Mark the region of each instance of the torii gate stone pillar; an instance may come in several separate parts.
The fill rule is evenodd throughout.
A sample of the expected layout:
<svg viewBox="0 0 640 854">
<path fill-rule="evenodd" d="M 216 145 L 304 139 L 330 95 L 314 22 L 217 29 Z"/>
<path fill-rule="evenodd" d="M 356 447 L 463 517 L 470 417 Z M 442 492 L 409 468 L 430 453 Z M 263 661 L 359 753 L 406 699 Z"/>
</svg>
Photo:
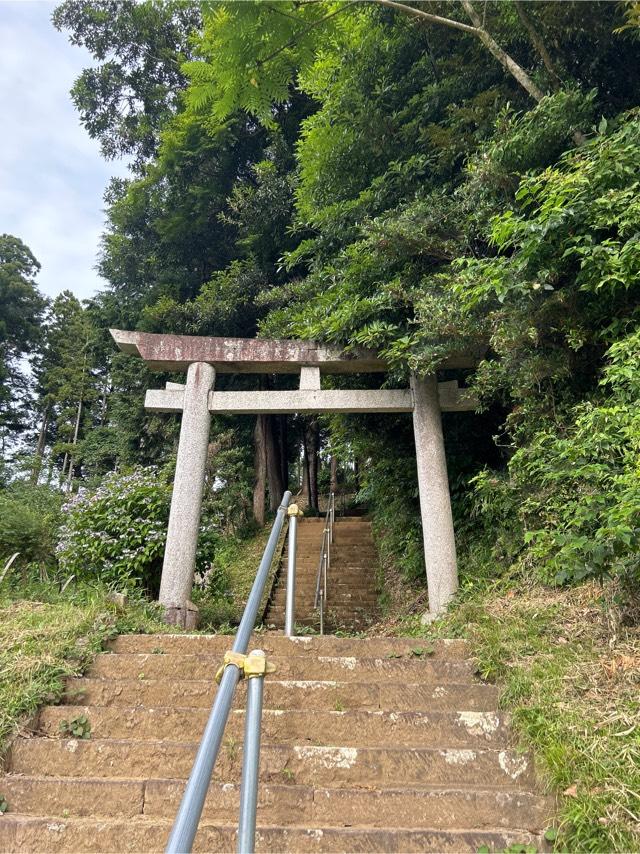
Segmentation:
<svg viewBox="0 0 640 854">
<path fill-rule="evenodd" d="M 413 375 L 410 380 L 413 393 L 413 420 L 424 549 L 430 613 L 435 616 L 444 609 L 458 588 L 458 579 L 455 542 L 442 427 L 441 411 L 436 377 L 432 375 L 423 379 Z"/>
<path fill-rule="evenodd" d="M 194 362 L 189 365 L 184 393 L 183 410 L 160 589 L 159 601 L 165 608 L 168 622 L 182 625 L 186 628 L 194 628 L 197 621 L 197 609 L 190 601 L 194 574 L 211 418 L 208 403 L 209 393 L 215 383 L 215 368 L 206 362 Z"/>
<path fill-rule="evenodd" d="M 322 390 L 321 374 L 386 372 L 388 366 L 370 351 L 346 352 L 312 342 L 163 335 L 110 330 L 113 337 L 122 351 L 141 356 L 151 370 L 187 372 L 186 384 L 168 383 L 165 390 L 147 390 L 145 407 L 153 411 L 183 413 L 159 598 L 165 608 L 167 621 L 191 629 L 197 624 L 197 609 L 190 601 L 194 573 L 209 436 L 211 414 L 294 414 L 334 412 L 369 413 L 412 413 L 413 419 L 430 616 L 441 614 L 458 587 L 456 553 L 440 412 L 473 410 L 477 402 L 454 381 L 438 383 L 435 374 L 426 378 L 411 377 L 411 389 L 357 390 Z M 299 373 L 301 383 L 297 391 L 214 391 L 216 372 L 251 373 Z M 448 360 L 442 367 L 457 368 L 471 367 L 476 359 L 463 356 Z"/>
</svg>

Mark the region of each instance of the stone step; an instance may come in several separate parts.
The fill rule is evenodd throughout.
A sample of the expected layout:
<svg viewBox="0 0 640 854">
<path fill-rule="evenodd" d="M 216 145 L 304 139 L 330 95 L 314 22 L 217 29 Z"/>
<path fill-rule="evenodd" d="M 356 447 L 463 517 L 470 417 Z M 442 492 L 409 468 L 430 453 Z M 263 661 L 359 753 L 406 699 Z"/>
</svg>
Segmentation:
<svg viewBox="0 0 640 854">
<path fill-rule="evenodd" d="M 275 709 L 308 709 L 312 710 L 369 709 L 391 711 L 475 710 L 490 711 L 497 707 L 497 690 L 492 686 L 474 683 L 431 685 L 396 683 L 356 683 L 352 682 L 295 680 L 279 681 L 270 676 L 265 687 L 265 707 Z M 144 705 L 153 707 L 178 706 L 186 708 L 205 708 L 211 706 L 217 686 L 209 680 L 191 681 L 161 680 L 114 680 L 79 678 L 69 680 L 66 698 L 67 705 L 126 706 Z M 239 683 L 237 705 L 244 704 L 244 683 Z M 71 713 L 62 708 L 61 720 Z"/>
<path fill-rule="evenodd" d="M 299 745 L 278 745 L 263 743 L 260 756 L 260 779 L 265 782 L 293 783 L 297 785 L 356 786 L 364 783 L 381 787 L 434 785 L 439 786 L 473 785 L 511 789 L 529 787 L 534 783 L 532 770 L 526 757 L 514 751 L 497 749 L 354 747 Z M 39 776 L 143 779 L 167 777 L 186 780 L 190 773 L 198 743 L 131 740 L 19 738 L 12 745 L 9 767 L 10 773 L 28 775 L 36 768 Z M 223 782 L 240 779 L 242 764 L 242 746 L 229 748 L 228 744 L 221 749 L 212 778 Z"/>
<path fill-rule="evenodd" d="M 319 654 L 330 656 L 381 657 L 413 657 L 415 650 L 430 649 L 430 659 L 465 659 L 469 653 L 468 643 L 461 639 L 425 641 L 410 637 L 396 637 L 344 638 L 329 636 L 301 636 L 290 638 L 274 633 L 262 632 L 252 635 L 249 647 L 263 649 L 267 654 L 308 657 L 315 657 Z M 234 637 L 229 635 L 166 634 L 140 635 L 130 634 L 119 636 L 109 643 L 109 648 L 117 653 L 156 653 L 209 654 L 221 656 L 233 646 Z"/>
<path fill-rule="evenodd" d="M 328 592 L 328 603 L 330 608 L 332 604 L 339 606 L 355 606 L 364 608 L 368 610 L 375 609 L 378 603 L 378 597 L 375 593 L 363 591 L 350 592 L 337 590 L 332 587 Z M 301 605 L 310 609 L 314 608 L 315 588 L 303 589 L 296 588 L 296 607 Z M 273 607 L 283 607 L 286 602 L 286 588 L 279 588 L 276 592 L 271 603 Z"/>
<path fill-rule="evenodd" d="M 375 579 L 369 575 L 362 573 L 355 577 L 351 576 L 347 578 L 343 576 L 340 570 L 332 570 L 327 573 L 327 578 L 328 588 L 349 593 L 362 591 L 375 593 L 376 589 Z M 317 583 L 317 572 L 311 574 L 299 573 L 296 574 L 296 589 L 302 589 L 308 591 L 315 591 Z M 287 585 L 286 580 L 286 576 L 283 574 L 277 583 L 276 590 L 286 589 Z"/>
<path fill-rule="evenodd" d="M 337 678 L 341 681 L 371 682 L 375 681 L 421 683 L 461 682 L 472 676 L 475 668 L 470 661 L 432 660 L 428 658 L 358 658 L 351 656 L 319 656 L 307 659 L 283 656 L 273 658 L 278 680 L 290 679 L 294 680 L 323 681 Z M 140 681 L 151 679 L 177 678 L 181 680 L 198 680 L 213 679 L 220 664 L 220 657 L 194 654 L 107 654 L 98 654 L 90 671 L 89 677 L 115 679 L 136 678 Z"/>
<path fill-rule="evenodd" d="M 410 825 L 415 828 L 463 828 L 494 827 L 536 829 L 545 826 L 550 816 L 550 805 L 543 798 L 525 791 L 484 790 L 461 787 L 411 787 L 374 789 L 313 787 L 296 785 L 260 784 L 258 796 L 258 809 L 261 821 L 266 824 L 341 825 L 362 825 L 377 827 Z M 9 774 L 3 780 L 3 795 L 14 811 L 21 814 L 51 815 L 75 817 L 131 817 L 143 814 L 149 817 L 174 818 L 184 790 L 184 780 L 156 779 L 140 781 L 92 778 L 44 777 Z M 224 821 L 231 815 L 237 815 L 239 803 L 239 784 L 214 782 L 210 786 L 202 814 L 205 819 Z"/>
<path fill-rule="evenodd" d="M 349 709 L 346 691 L 334 703 L 342 709 L 313 709 L 314 693 L 324 693 L 324 688 L 300 691 L 300 704 L 306 696 L 304 709 L 279 710 L 265 708 L 263 715 L 262 736 L 265 742 L 285 744 L 307 743 L 319 746 L 336 745 L 353 747 L 386 746 L 436 747 L 444 744 L 449 748 L 505 745 L 507 729 L 505 718 L 497 712 L 480 710 L 496 700 L 496 693 L 490 690 L 467 697 L 467 708 L 474 705 L 477 710 L 453 711 L 436 706 L 428 712 L 404 711 L 384 711 L 373 709 Z M 210 703 L 197 707 L 172 707 L 159 705 L 151 708 L 114 703 L 106 706 L 48 706 L 41 710 L 38 720 L 41 733 L 54 737 L 59 735 L 61 722 L 84 714 L 89 720 L 92 738 L 100 739 L 161 740 L 191 742 L 203 732 L 209 713 Z M 224 738 L 241 742 L 243 737 L 244 709 L 239 705 L 231 712 Z M 461 691 L 479 690 L 462 686 Z"/>
<path fill-rule="evenodd" d="M 453 830 L 355 827 L 266 826 L 258 824 L 256 838 L 256 852 L 299 852 L 303 854 L 336 854 L 347 851 L 356 854 L 387 854 L 391 852 L 405 852 L 409 854 L 427 854 L 434 851 L 443 854 L 472 854 L 485 847 L 493 851 L 502 851 L 516 844 L 529 845 L 539 851 L 545 850 L 544 840 L 525 831 L 511 831 L 492 829 Z M 28 816 L 6 813 L 0 823 L 0 851 L 33 854 L 43 852 L 86 852 L 90 854 L 126 854 L 164 850 L 172 825 L 171 821 L 140 816 L 130 819 L 93 819 Z M 193 846 L 193 852 L 236 851 L 236 824 L 218 824 L 202 821 Z"/>
<path fill-rule="evenodd" d="M 330 631 L 329 626 L 337 627 L 348 626 L 362 630 L 368 627 L 372 622 L 376 609 L 359 607 L 356 603 L 349 605 L 340 605 L 328 606 L 325 610 L 326 631 Z M 277 628 L 282 628 L 285 614 L 283 606 L 273 606 L 268 611 L 266 621 L 268 625 L 275 623 Z M 302 612 L 296 615 L 296 623 L 302 626 L 306 625 L 315 626 L 319 623 L 319 612 L 309 610 L 306 617 Z"/>
</svg>

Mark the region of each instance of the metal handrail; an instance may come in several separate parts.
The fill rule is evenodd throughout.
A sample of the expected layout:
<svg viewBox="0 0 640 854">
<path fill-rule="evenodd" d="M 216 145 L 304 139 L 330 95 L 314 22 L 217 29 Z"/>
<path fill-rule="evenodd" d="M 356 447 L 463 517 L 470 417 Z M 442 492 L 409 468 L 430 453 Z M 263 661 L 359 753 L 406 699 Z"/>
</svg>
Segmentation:
<svg viewBox="0 0 640 854">
<path fill-rule="evenodd" d="M 333 530 L 335 519 L 335 493 L 331 492 L 328 498 L 327 510 L 325 516 L 317 575 L 314 608 L 320 611 L 320 634 L 324 634 L 324 619 L 327 597 L 327 578 L 331 563 L 331 547 L 334 536 Z"/>
<path fill-rule="evenodd" d="M 230 712 L 236 687 L 241 675 L 240 668 L 235 662 L 228 662 L 224 668 L 218 689 L 166 848 L 167 854 L 184 854 L 191 851 L 216 760 L 220 749 L 224 731 Z M 257 799 L 257 752 L 260 741 L 260 728 L 261 694 L 257 697 L 258 689 L 252 687 L 255 682 L 262 685 L 263 679 L 250 679 L 249 696 L 251 703 L 247 710 L 245 738 L 249 732 L 250 716 L 253 728 L 245 745 L 241 791 L 242 808 L 237 849 L 245 854 L 253 849 L 255 830 L 255 806 Z M 232 646 L 232 653 L 246 654 L 279 538 L 292 492 L 286 491 L 283 496 Z M 248 766 L 245 774 L 245 758 Z"/>
</svg>

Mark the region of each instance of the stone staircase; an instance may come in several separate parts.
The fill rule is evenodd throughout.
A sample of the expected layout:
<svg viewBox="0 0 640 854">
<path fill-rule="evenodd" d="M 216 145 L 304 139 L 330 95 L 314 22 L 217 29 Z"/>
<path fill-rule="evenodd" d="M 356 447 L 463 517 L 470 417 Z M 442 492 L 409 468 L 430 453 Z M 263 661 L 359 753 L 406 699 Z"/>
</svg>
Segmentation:
<svg viewBox="0 0 640 854">
<path fill-rule="evenodd" d="M 507 718 L 497 710 L 497 689 L 477 681 L 464 644 L 458 641 L 421 642 L 405 638 L 285 637 L 265 632 L 252 639 L 278 667 L 265 686 L 257 842 L 257 852 L 474 852 L 484 845 L 497 852 L 516 842 L 544 848 L 541 834 L 551 815 L 550 803 L 537 794 L 531 763 L 512 746 Z M 98 656 L 87 677 L 69 680 L 65 705 L 43 707 L 33 729 L 14 740 L 0 787 L 9 809 L 0 819 L 0 851 L 155 852 L 164 848 L 215 692 L 213 676 L 232 639 L 224 636 L 157 635 L 117 637 L 110 651 Z M 234 851 L 239 795 L 245 688 L 241 682 L 211 785 L 194 851 Z M 90 724 L 90 739 L 61 736 L 60 723 L 84 717 Z"/>
<path fill-rule="evenodd" d="M 325 632 L 332 632 L 339 629 L 352 632 L 364 629 L 371 623 L 377 608 L 376 575 L 377 554 L 371 531 L 371 524 L 365 516 L 336 517 L 334 528 L 334 541 L 331 548 L 331 565 L 327 582 L 327 611 L 325 615 Z M 319 613 L 313 608 L 324 522 L 324 518 L 303 518 L 299 521 L 296 563 L 296 626 L 319 629 Z M 277 578 L 273 596 L 265 618 L 266 625 L 283 630 L 287 583 L 286 570 L 288 553 L 285 548 L 282 570 Z"/>
</svg>

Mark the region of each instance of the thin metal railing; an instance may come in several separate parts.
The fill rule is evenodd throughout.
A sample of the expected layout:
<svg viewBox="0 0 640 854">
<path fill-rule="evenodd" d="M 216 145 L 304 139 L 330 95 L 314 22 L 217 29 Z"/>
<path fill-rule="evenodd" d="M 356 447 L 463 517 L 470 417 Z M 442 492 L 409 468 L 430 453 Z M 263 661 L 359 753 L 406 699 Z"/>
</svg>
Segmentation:
<svg viewBox="0 0 640 854">
<path fill-rule="evenodd" d="M 184 854 L 191 851 L 216 760 L 220 749 L 224 731 L 230 712 L 236 687 L 241 677 L 241 660 L 246 654 L 283 524 L 292 492 L 286 491 L 283 496 L 266 546 L 230 653 L 225 656 L 225 663 L 216 696 L 166 848 L 167 854 Z M 242 854 L 253 852 L 255 830 L 263 680 L 258 673 L 260 667 L 252 672 L 257 678 L 249 678 L 243 761 L 243 776 L 241 784 L 241 808 L 237 850 Z M 261 651 L 255 650 L 249 658 L 260 658 Z"/>
<path fill-rule="evenodd" d="M 296 584 L 296 563 L 297 541 L 297 527 L 298 517 L 304 515 L 299 509 L 297 504 L 291 504 L 288 509 L 289 526 L 288 531 L 288 546 L 287 577 L 284 634 L 288 637 L 292 637 L 295 633 L 295 606 Z"/>
<path fill-rule="evenodd" d="M 335 506 L 335 495 L 332 491 L 329 495 L 324 524 L 317 575 L 314 608 L 319 609 L 320 623 L 320 634 L 324 634 L 324 627 L 327 596 L 327 579 L 331 564 L 331 546 L 334 538 Z"/>
</svg>

